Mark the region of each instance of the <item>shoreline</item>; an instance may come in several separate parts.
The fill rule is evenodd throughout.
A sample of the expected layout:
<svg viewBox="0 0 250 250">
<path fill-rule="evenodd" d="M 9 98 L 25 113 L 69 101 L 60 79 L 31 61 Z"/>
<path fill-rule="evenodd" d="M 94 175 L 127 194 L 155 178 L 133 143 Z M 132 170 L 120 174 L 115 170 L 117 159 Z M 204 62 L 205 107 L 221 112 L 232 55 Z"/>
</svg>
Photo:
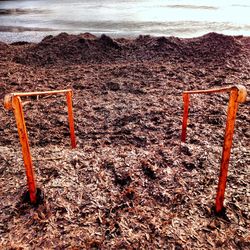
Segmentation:
<svg viewBox="0 0 250 250">
<path fill-rule="evenodd" d="M 74 31 L 60 30 L 45 28 L 34 27 L 16 26 L 4 26 L 0 25 L 0 42 L 10 43 L 22 41 L 33 43 L 38 43 L 42 41 L 45 36 L 51 35 L 56 36 L 62 33 L 66 33 L 70 35 L 78 35 L 90 32 L 88 30 L 84 31 Z M 184 35 L 179 36 L 160 34 L 151 35 L 146 33 L 144 34 L 140 32 L 135 32 L 131 33 L 127 32 L 118 32 L 120 33 L 109 31 L 98 31 L 96 32 L 91 32 L 93 35 L 100 36 L 103 34 L 115 39 L 123 39 L 121 38 L 130 39 L 134 39 L 139 36 L 166 37 L 176 37 L 182 39 L 192 39 L 201 37 L 207 34 L 207 32 L 198 32 L 193 35 Z M 242 36 L 245 37 L 250 37 L 250 35 L 241 33 L 234 32 L 230 32 L 214 32 L 220 34 L 227 36 L 238 37 Z M 212 31 L 208 33 L 213 33 Z"/>
</svg>

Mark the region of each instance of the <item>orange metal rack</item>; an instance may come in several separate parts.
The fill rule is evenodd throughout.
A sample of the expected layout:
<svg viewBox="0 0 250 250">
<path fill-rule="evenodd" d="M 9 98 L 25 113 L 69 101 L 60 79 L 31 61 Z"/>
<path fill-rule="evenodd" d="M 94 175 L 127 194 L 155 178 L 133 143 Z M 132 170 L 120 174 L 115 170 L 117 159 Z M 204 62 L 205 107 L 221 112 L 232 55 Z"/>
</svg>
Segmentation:
<svg viewBox="0 0 250 250">
<path fill-rule="evenodd" d="M 5 96 L 4 101 L 4 106 L 7 110 L 12 109 L 14 113 L 16 121 L 19 137 L 21 145 L 25 169 L 26 171 L 27 181 L 29 192 L 30 202 L 35 204 L 37 200 L 36 190 L 37 191 L 32 161 L 28 139 L 27 129 L 26 128 L 21 97 L 29 96 L 50 95 L 65 94 L 68 108 L 68 117 L 70 132 L 71 144 L 72 148 L 76 148 L 76 141 L 74 129 L 74 122 L 72 102 L 72 89 L 67 89 L 65 90 L 58 90 L 52 91 L 36 92 L 16 93 L 12 93 Z"/>
<path fill-rule="evenodd" d="M 221 163 L 219 179 L 215 207 L 216 212 L 218 213 L 222 212 L 226 185 L 230 155 L 232 144 L 235 123 L 237 110 L 238 108 L 238 104 L 246 101 L 247 92 L 245 87 L 241 85 L 237 85 L 235 86 L 216 89 L 205 90 L 185 91 L 183 93 L 184 109 L 182 127 L 182 131 L 181 138 L 182 142 L 186 142 L 186 136 L 188 116 L 190 97 L 191 94 L 210 94 L 224 92 L 229 92 L 230 94 L 229 102 L 228 106 L 227 117 L 225 132 L 223 149 Z"/>
</svg>

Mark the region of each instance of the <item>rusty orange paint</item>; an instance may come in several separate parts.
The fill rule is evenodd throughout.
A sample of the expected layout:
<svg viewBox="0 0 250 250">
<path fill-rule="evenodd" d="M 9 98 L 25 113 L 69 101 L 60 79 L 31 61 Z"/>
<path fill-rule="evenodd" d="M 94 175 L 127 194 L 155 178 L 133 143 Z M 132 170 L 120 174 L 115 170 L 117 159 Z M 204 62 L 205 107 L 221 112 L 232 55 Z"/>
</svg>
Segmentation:
<svg viewBox="0 0 250 250">
<path fill-rule="evenodd" d="M 226 186 L 228 170 L 230 155 L 232 145 L 236 116 L 238 105 L 237 98 L 238 100 L 238 89 L 234 88 L 236 89 L 232 89 L 230 93 L 230 97 L 228 106 L 227 119 L 225 132 L 223 149 L 221 163 L 220 171 L 219 180 L 216 199 L 216 212 L 219 213 L 222 211 Z"/>
<path fill-rule="evenodd" d="M 198 90 L 184 91 L 183 94 L 208 94 L 215 93 L 226 92 L 230 92 L 232 88 L 233 87 L 226 87 L 222 88 L 218 88 L 205 90 Z"/>
<path fill-rule="evenodd" d="M 70 131 L 71 143 L 72 148 L 76 148 L 76 141 L 74 127 L 74 120 L 73 113 L 72 96 L 73 95 L 72 91 L 68 91 L 66 94 L 67 103 L 68 109 L 68 118 Z"/>
<path fill-rule="evenodd" d="M 188 118 L 189 102 L 189 94 L 187 93 L 183 93 L 183 98 L 184 108 L 183 117 L 182 128 L 181 141 L 184 142 L 186 141 L 186 136 L 187 126 Z"/>
<path fill-rule="evenodd" d="M 67 89 L 65 90 L 46 91 L 40 92 L 33 92 L 17 93 L 13 93 L 9 94 L 4 97 L 4 107 L 8 110 L 13 109 L 16 121 L 19 137 L 22 149 L 22 152 L 25 168 L 30 198 L 31 203 L 36 203 L 37 199 L 36 192 L 36 185 L 32 161 L 28 139 L 28 136 L 24 118 L 24 116 L 21 99 L 20 97 L 27 96 L 49 95 L 62 94 L 66 94 L 66 97 L 68 109 L 68 117 L 70 132 L 71 144 L 72 148 L 76 148 L 76 141 L 74 127 L 73 107 L 72 102 L 72 97 L 73 93 L 71 89 Z"/>
<path fill-rule="evenodd" d="M 4 106 L 6 109 L 10 109 L 12 108 L 12 104 L 11 102 L 12 98 L 17 97 L 31 96 L 50 95 L 62 94 L 66 94 L 67 103 L 68 109 L 68 117 L 70 132 L 71 144 L 72 148 L 76 148 L 76 141 L 74 127 L 74 119 L 73 112 L 72 97 L 73 93 L 71 89 L 67 89 L 63 90 L 59 90 L 47 91 L 25 92 L 21 93 L 17 92 L 6 95 L 4 99 Z"/>
<path fill-rule="evenodd" d="M 36 186 L 34 174 L 32 161 L 29 144 L 28 139 L 28 137 L 25 123 L 21 100 L 19 96 L 14 96 L 12 100 L 12 105 L 16 121 L 19 137 L 22 149 L 22 152 L 24 163 L 27 179 L 28 188 L 29 190 L 30 202 L 32 203 L 36 203 Z"/>
<path fill-rule="evenodd" d="M 44 91 L 28 92 L 17 92 L 10 94 L 13 96 L 17 96 L 21 97 L 26 96 L 33 96 L 48 95 L 62 94 L 65 93 L 72 91 L 71 89 L 67 89 L 63 90 L 58 90 Z"/>
</svg>

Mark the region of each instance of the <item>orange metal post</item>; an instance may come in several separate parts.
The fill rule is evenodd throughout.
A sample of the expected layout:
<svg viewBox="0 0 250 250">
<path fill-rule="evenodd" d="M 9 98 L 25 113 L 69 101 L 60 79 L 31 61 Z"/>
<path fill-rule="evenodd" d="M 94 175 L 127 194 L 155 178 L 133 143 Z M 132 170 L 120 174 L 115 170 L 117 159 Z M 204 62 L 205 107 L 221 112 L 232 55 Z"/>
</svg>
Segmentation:
<svg viewBox="0 0 250 250">
<path fill-rule="evenodd" d="M 67 103 L 68 109 L 68 118 L 70 131 L 71 143 L 72 148 L 76 148 L 76 141 L 74 127 L 74 119 L 73 114 L 72 97 L 72 91 L 68 91 L 66 94 Z"/>
<path fill-rule="evenodd" d="M 23 157 L 26 173 L 29 192 L 30 198 L 31 203 L 37 203 L 37 192 L 34 174 L 32 160 L 28 140 L 27 130 L 26 129 L 22 105 L 20 97 L 25 96 L 49 95 L 60 94 L 66 94 L 68 110 L 68 116 L 72 148 L 76 148 L 76 142 L 74 128 L 74 122 L 72 102 L 72 89 L 67 89 L 65 90 L 43 91 L 35 92 L 17 93 L 13 93 L 9 94 L 4 97 L 4 107 L 8 110 L 13 109 L 17 125 L 20 142 L 22 147 L 22 151 Z"/>
<path fill-rule="evenodd" d="M 32 203 L 36 203 L 36 186 L 33 168 L 32 160 L 28 141 L 28 137 L 25 123 L 21 100 L 19 96 L 13 96 L 12 101 L 12 105 L 17 125 L 19 137 L 22 149 L 23 158 L 26 172 L 28 186 L 30 198 L 30 202 Z"/>
<path fill-rule="evenodd" d="M 181 140 L 183 142 L 185 142 L 186 138 L 187 124 L 188 118 L 189 102 L 189 94 L 187 93 L 183 93 L 184 110 L 183 115 L 182 129 Z"/>
<path fill-rule="evenodd" d="M 219 213 L 221 212 L 223 208 L 223 204 L 227 178 L 229 161 L 233 138 L 234 129 L 236 116 L 238 105 L 237 98 L 238 100 L 238 90 L 237 88 L 233 88 L 230 93 L 230 98 L 228 106 L 228 110 L 226 126 L 225 133 L 223 149 L 222 156 L 220 171 L 219 181 L 218 186 L 216 200 L 216 212 Z"/>
<path fill-rule="evenodd" d="M 16 92 L 11 94 L 15 96 L 21 96 L 19 97 L 26 96 L 31 96 L 46 95 L 50 95 L 61 94 L 66 93 L 73 90 L 69 89 L 66 89 L 64 90 L 60 90 L 44 91 L 28 92 Z"/>
<path fill-rule="evenodd" d="M 247 92 L 245 87 L 241 85 L 236 85 L 236 86 L 217 89 L 203 90 L 185 91 L 183 92 L 184 110 L 182 129 L 182 141 L 185 142 L 186 136 L 186 132 L 188 112 L 189 94 L 209 94 L 223 92 L 230 92 L 230 97 L 228 107 L 227 119 L 225 132 L 223 149 L 221 163 L 219 180 L 216 198 L 215 207 L 216 212 L 218 213 L 222 212 L 226 185 L 228 170 L 230 156 L 233 138 L 234 129 L 237 111 L 238 107 L 238 103 L 245 102 L 247 96 Z"/>
</svg>

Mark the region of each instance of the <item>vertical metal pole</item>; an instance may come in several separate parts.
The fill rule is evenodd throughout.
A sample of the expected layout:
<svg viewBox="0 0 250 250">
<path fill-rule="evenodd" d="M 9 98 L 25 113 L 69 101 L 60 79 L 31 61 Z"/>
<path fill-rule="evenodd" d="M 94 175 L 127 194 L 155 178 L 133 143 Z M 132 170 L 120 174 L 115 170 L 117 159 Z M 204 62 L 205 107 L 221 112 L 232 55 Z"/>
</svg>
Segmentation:
<svg viewBox="0 0 250 250">
<path fill-rule="evenodd" d="M 183 93 L 184 110 L 183 115 L 182 129 L 181 140 L 183 142 L 187 141 L 186 140 L 187 123 L 188 119 L 189 102 L 189 94 L 185 93 Z"/>
<path fill-rule="evenodd" d="M 22 149 L 23 158 L 26 172 L 28 188 L 29 189 L 30 201 L 32 203 L 36 203 L 36 185 L 35 181 L 33 168 L 31 155 L 28 141 L 28 137 L 25 123 L 21 100 L 19 96 L 13 96 L 12 103 L 13 110 L 15 117 L 18 130 L 19 137 Z"/>
<path fill-rule="evenodd" d="M 232 144 L 234 129 L 236 116 L 238 105 L 237 98 L 238 100 L 238 90 L 237 88 L 233 88 L 230 93 L 230 98 L 229 100 L 228 109 L 226 125 L 224 141 L 222 156 L 220 171 L 219 181 L 218 186 L 216 200 L 216 212 L 219 213 L 222 211 L 223 207 L 224 197 L 226 185 L 230 155 Z"/>
<path fill-rule="evenodd" d="M 68 108 L 68 118 L 70 131 L 71 143 L 72 148 L 76 148 L 76 141 L 74 127 L 74 119 L 73 114 L 72 97 L 72 91 L 70 91 L 66 93 L 67 104 Z"/>
</svg>

